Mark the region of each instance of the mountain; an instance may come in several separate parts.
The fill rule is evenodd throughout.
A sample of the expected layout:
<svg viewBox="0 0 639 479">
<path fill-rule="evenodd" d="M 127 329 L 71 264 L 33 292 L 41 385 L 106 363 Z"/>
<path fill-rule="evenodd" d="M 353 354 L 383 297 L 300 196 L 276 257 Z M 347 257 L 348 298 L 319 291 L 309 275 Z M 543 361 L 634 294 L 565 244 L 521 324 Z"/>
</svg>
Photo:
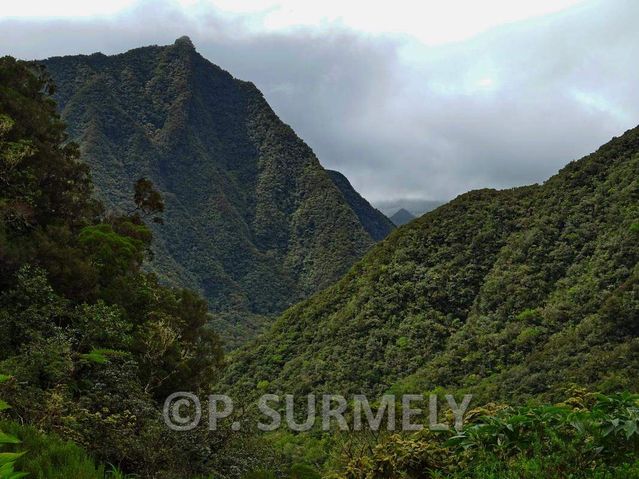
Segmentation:
<svg viewBox="0 0 639 479">
<path fill-rule="evenodd" d="M 380 210 L 384 214 L 389 217 L 401 209 L 404 209 L 410 213 L 415 217 L 419 217 L 426 213 L 431 211 L 443 205 L 446 202 L 432 200 L 410 199 L 403 199 L 388 200 L 384 200 L 375 202 L 374 206 Z"/>
<path fill-rule="evenodd" d="M 386 237 L 391 231 L 395 229 L 395 224 L 381 212 L 376 209 L 353 188 L 349 181 L 344 175 L 337 171 L 327 170 L 332 181 L 336 185 L 351 208 L 356 214 L 362 225 L 369 235 L 376 241 L 380 241 Z"/>
<path fill-rule="evenodd" d="M 151 267 L 166 283 L 188 287 L 204 294 L 212 310 L 236 315 L 228 322 L 262 322 L 250 315 L 271 315 L 333 283 L 390 228 L 373 208 L 350 189 L 344 190 L 342 178 L 338 189 L 311 149 L 275 114 L 254 84 L 238 80 L 200 55 L 186 36 L 171 45 L 142 47 L 114 56 L 95 54 L 51 58 L 43 62 L 57 86 L 55 94 L 63 119 L 68 125 L 71 139 L 79 143 L 83 159 L 90 165 L 99 198 L 112 210 L 130 210 L 131 185 L 143 176 L 152 180 L 166 201 L 165 225 L 153 225 L 155 257 Z"/>
<path fill-rule="evenodd" d="M 395 231 L 385 241 L 377 245 L 335 285 L 285 312 L 266 334 L 238 353 L 226 373 L 236 390 L 251 392 L 259 381 L 268 392 L 295 394 L 323 391 L 345 395 L 359 393 L 379 394 L 388 391 L 418 393 L 436 389 L 472 391 L 478 403 L 508 398 L 553 398 L 577 384 L 604 392 L 625 389 L 637 391 L 639 380 L 639 127 L 618 138 L 581 160 L 571 163 L 543 184 L 501 191 L 485 190 L 470 192 Z"/>
<path fill-rule="evenodd" d="M 572 163 L 544 184 L 504 191 L 484 190 L 469 193 L 392 233 L 335 285 L 284 313 L 267 334 L 233 355 L 225 377 L 245 399 L 268 390 L 284 393 L 327 392 L 342 394 L 369 392 L 470 392 L 476 395 L 463 430 L 380 433 L 281 430 L 262 437 L 250 424 L 254 411 L 237 408 L 236 421 L 181 431 L 171 430 L 192 418 L 180 415 L 180 403 L 165 400 L 172 391 L 190 391 L 201 398 L 225 385 L 216 383 L 224 367 L 222 345 L 210 324 L 207 303 L 194 292 L 160 284 L 156 276 L 143 269 L 153 239 L 144 214 L 158 193 L 146 182 L 137 183 L 131 211 L 107 213 L 93 197 L 90 171 L 67 134 L 49 94 L 54 89 L 43 69 L 5 56 L 0 59 L 0 307 L 0 391 L 3 476 L 101 478 L 105 476 L 158 478 L 249 477 L 383 479 L 394 477 L 482 478 L 487 477 L 638 477 L 637 438 L 638 395 L 615 391 L 638 391 L 639 344 L 639 127 L 580 161 Z M 503 398 L 518 398 L 523 406 L 508 407 Z M 539 406 L 544 398 L 558 398 L 559 404 Z"/>
<path fill-rule="evenodd" d="M 396 226 L 401 226 L 413 220 L 416 216 L 406 210 L 402 208 L 392 215 L 390 219 Z"/>
</svg>

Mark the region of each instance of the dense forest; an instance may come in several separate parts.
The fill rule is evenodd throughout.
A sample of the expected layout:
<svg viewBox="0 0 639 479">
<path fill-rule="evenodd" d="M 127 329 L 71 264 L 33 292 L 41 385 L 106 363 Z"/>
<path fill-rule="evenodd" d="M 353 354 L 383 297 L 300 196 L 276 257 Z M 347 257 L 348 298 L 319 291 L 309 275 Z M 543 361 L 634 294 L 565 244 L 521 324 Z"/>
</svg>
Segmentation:
<svg viewBox="0 0 639 479">
<path fill-rule="evenodd" d="M 344 176 L 322 169 L 312 152 L 270 110 L 257 90 L 204 61 L 183 38 L 170 47 L 148 47 L 117 56 L 64 57 L 47 62 L 57 80 L 40 64 L 0 58 L 0 447 L 0 479 L 33 478 L 271 479 L 496 478 L 639 478 L 639 180 L 639 129 L 631 130 L 585 158 L 571 163 L 544 184 L 501 191 L 472 191 L 396 230 L 366 253 L 391 225 L 354 191 Z M 304 394 L 474 394 L 464 429 L 437 432 L 256 432 L 253 428 L 171 431 L 161 418 L 165 398 L 175 390 L 204 394 L 227 392 L 243 405 L 236 414 L 251 420 L 254 400 L 263 393 Z M 225 357 L 219 331 L 234 324 L 237 342 L 263 328 L 265 333 Z M 312 296 L 286 310 L 272 325 L 268 319 L 296 298 Z"/>
<path fill-rule="evenodd" d="M 201 56 L 186 36 L 173 45 L 144 47 L 114 57 L 97 54 L 53 58 L 43 61 L 57 86 L 55 96 L 72 140 L 78 142 L 83 160 L 91 166 L 97 195 L 108 208 L 130 209 L 129 185 L 139 177 L 149 177 L 166 200 L 165 226 L 153 226 L 155 258 L 147 266 L 167 283 L 196 290 L 206 298 L 231 346 L 256 333 L 267 320 L 296 302 L 333 283 L 378 240 L 384 237 L 395 227 L 339 177 L 337 187 L 307 145 L 277 117 L 254 84 L 238 80 Z"/>
<path fill-rule="evenodd" d="M 608 392 L 623 388 L 636 389 L 639 370 L 639 315 L 639 127 L 610 142 L 592 155 L 570 164 L 544 184 L 502 191 L 484 190 L 471 192 L 397 230 L 377 246 L 338 283 L 286 312 L 269 332 L 237 354 L 227 373 L 237 387 L 253 388 L 257 381 L 267 381 L 272 392 L 334 391 L 380 393 L 389 390 L 451 388 L 469 390 L 487 400 L 538 397 L 553 399 L 565 387 L 575 383 Z"/>
<path fill-rule="evenodd" d="M 486 190 L 470 192 L 397 230 L 352 268 L 340 282 L 285 312 L 268 332 L 233 355 L 225 374 L 225 382 L 236 395 L 329 393 L 352 394 L 472 393 L 474 404 L 527 404 L 558 403 L 573 398 L 575 388 L 609 394 L 638 391 L 639 361 L 639 127 L 610 142 L 595 153 L 570 164 L 544 184 L 502 191 Z M 578 441 L 598 441 L 587 434 L 578 438 L 555 435 L 550 420 L 539 419 L 537 410 L 526 413 L 531 434 L 539 426 L 553 441 L 551 446 L 540 438 L 514 437 L 513 454 L 500 460 L 487 450 L 485 459 L 495 470 L 491 476 L 481 460 L 474 477 L 589 477 L 594 463 L 578 465 L 555 441 L 563 441 L 588 456 Z M 424 470 L 444 470 L 455 450 L 439 451 L 442 468 L 421 464 L 430 461 L 434 441 L 428 438 L 414 441 L 399 437 L 378 445 L 377 451 L 357 460 L 347 477 L 442 477 Z M 327 458 L 325 438 L 311 434 L 301 441 L 295 455 L 322 465 Z M 637 459 L 636 423 L 637 399 L 631 396 L 618 410 L 628 414 L 628 443 L 630 463 Z M 558 465 L 563 462 L 567 470 L 550 471 L 530 462 L 553 452 Z M 526 458 L 519 440 L 548 450 Z M 570 410 L 551 420 L 570 422 L 575 411 Z M 618 477 L 635 477 L 637 469 L 619 473 Z M 510 418 L 497 425 L 508 434 Z M 611 419 L 617 426 L 623 419 Z"/>
<path fill-rule="evenodd" d="M 135 182 L 129 189 L 134 208 L 128 212 L 106 214 L 100 203 L 94 199 L 88 167 L 79 161 L 77 144 L 70 143 L 51 96 L 54 87 L 42 69 L 7 57 L 0 59 L 0 301 L 0 383 L 1 408 L 12 422 L 2 424 L 0 442 L 26 453 L 19 463 L 32 477 L 78 479 L 103 477 L 105 468 L 94 466 L 93 460 L 112 466 L 115 478 L 120 468 L 148 477 L 191 477 L 201 471 L 228 470 L 233 467 L 242 472 L 241 461 L 251 465 L 251 444 L 242 437 L 203 433 L 199 436 L 172 434 L 161 421 L 161 405 L 165 396 L 175 388 L 207 392 L 223 366 L 223 354 L 218 336 L 210 327 L 207 303 L 194 292 L 160 285 L 157 276 L 141 268 L 151 253 L 152 234 L 146 222 L 161 217 L 165 204 L 148 179 Z M 1 452 L 0 478 L 20 477 L 5 472 L 5 460 L 19 457 Z M 210 456 L 226 461 L 217 464 Z M 41 436 L 41 430 L 54 436 Z"/>
</svg>

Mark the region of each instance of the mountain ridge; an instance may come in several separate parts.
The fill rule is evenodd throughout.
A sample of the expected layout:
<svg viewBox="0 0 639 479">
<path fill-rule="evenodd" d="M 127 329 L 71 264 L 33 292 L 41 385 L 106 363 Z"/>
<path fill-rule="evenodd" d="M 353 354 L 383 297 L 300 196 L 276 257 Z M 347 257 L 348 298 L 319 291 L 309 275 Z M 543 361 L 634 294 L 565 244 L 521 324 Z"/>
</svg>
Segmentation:
<svg viewBox="0 0 639 479">
<path fill-rule="evenodd" d="M 42 61 L 58 87 L 55 93 L 63 120 L 69 125 L 70 138 L 80 144 L 83 159 L 91 166 L 98 195 L 110 209 L 128 209 L 131 185 L 139 177 L 150 177 L 164 196 L 167 204 L 165 226 L 152 226 L 157 250 L 152 267 L 166 282 L 192 288 L 204 294 L 213 311 L 240 311 L 260 315 L 274 314 L 339 278 L 375 242 L 309 147 L 278 118 L 254 84 L 237 79 L 199 54 L 188 37 L 181 37 L 173 45 L 140 47 L 111 57 L 101 54 L 55 57 Z"/>
<path fill-rule="evenodd" d="M 327 171 L 331 179 L 341 192 L 346 200 L 358 217 L 369 235 L 376 241 L 380 241 L 387 237 L 390 232 L 395 229 L 394 223 L 380 211 L 374 207 L 354 189 L 348 179 L 342 173 L 332 170 Z"/>
</svg>

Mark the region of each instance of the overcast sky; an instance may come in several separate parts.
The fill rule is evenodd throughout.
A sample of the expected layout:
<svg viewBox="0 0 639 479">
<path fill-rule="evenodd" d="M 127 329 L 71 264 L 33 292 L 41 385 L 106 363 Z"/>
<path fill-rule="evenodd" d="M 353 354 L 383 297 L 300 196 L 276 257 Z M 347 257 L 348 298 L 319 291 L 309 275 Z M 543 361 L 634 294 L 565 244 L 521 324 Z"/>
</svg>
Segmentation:
<svg viewBox="0 0 639 479">
<path fill-rule="evenodd" d="M 440 0 L 379 2 L 274 0 L 193 0 L 157 1 L 111 0 L 107 2 L 22 0 L 2 6 L 0 13 L 0 53 L 27 59 L 100 51 L 109 54 L 144 45 L 172 43 L 178 36 L 189 35 L 201 54 L 239 78 L 255 82 L 278 114 L 314 149 L 324 166 L 343 171 L 362 194 L 372 201 L 403 197 L 447 200 L 467 190 L 484 187 L 505 187 L 541 182 L 571 160 L 583 156 L 610 139 L 639 124 L 639 0 Z"/>
</svg>

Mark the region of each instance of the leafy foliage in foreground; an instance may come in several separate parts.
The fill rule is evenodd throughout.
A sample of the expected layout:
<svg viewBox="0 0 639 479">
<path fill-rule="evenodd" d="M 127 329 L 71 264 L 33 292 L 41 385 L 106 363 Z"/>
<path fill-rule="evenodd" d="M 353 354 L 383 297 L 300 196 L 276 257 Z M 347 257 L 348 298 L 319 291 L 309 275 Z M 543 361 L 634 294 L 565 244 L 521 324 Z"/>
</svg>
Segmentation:
<svg viewBox="0 0 639 479">
<path fill-rule="evenodd" d="M 639 128 L 615 139 L 587 158 L 572 163 L 542 185 L 500 191 L 486 190 L 471 192 L 397 230 L 376 247 L 337 284 L 285 312 L 268 333 L 236 354 L 226 376 L 237 392 L 254 393 L 257 384 L 267 384 L 266 392 L 303 394 L 313 392 L 378 395 L 392 388 L 395 393 L 429 392 L 437 388 L 474 393 L 478 402 L 535 397 L 548 400 L 574 383 L 607 392 L 625 389 L 636 392 L 639 378 L 639 239 L 635 225 L 639 222 Z"/>
<path fill-rule="evenodd" d="M 518 407 L 494 406 L 469 412 L 471 422 L 459 434 L 423 432 L 412 436 L 391 435 L 375 446 L 371 452 L 344 458 L 345 464 L 341 472 L 333 475 L 334 479 L 384 479 L 394 477 L 403 477 L 416 479 L 447 478 L 543 479 L 576 478 L 639 478 L 639 396 L 618 394 L 610 396 L 580 394 L 564 403 L 552 406 Z"/>
<path fill-rule="evenodd" d="M 69 441 L 64 441 L 52 435 L 44 435 L 31 426 L 20 425 L 14 422 L 0 422 L 0 429 L 7 431 L 0 436 L 0 442 L 4 444 L 11 444 L 15 448 L 19 447 L 24 452 L 5 452 L 0 458 L 0 479 L 18 479 L 22 477 L 28 477 L 36 479 L 132 479 L 136 476 L 125 475 L 118 467 L 96 466 L 93 461 L 81 448 Z M 16 466 L 24 472 L 13 472 Z"/>
<path fill-rule="evenodd" d="M 10 452 L 0 449 L 0 479 L 18 479 L 29 474 L 22 472 L 15 471 L 15 462 L 25 453 L 23 452 L 10 451 Z M 19 438 L 12 434 L 7 432 L 5 427 L 4 429 L 0 428 L 0 447 L 6 447 L 6 445 L 18 445 L 22 442 Z M 6 401 L 0 399 L 0 412 L 5 411 L 11 407 Z M 5 375 L 0 375 L 0 384 L 8 381 L 12 377 Z"/>
<path fill-rule="evenodd" d="M 65 442 L 54 436 L 41 434 L 33 426 L 23 426 L 10 422 L 1 422 L 0 426 L 3 430 L 8 431 L 20 440 L 20 449 L 26 452 L 17 460 L 17 466 L 27 474 L 25 477 L 36 479 L 115 479 L 115 477 L 127 478 L 116 468 L 107 468 L 103 466 L 96 466 L 91 458 L 81 449 L 71 442 Z"/>
</svg>

